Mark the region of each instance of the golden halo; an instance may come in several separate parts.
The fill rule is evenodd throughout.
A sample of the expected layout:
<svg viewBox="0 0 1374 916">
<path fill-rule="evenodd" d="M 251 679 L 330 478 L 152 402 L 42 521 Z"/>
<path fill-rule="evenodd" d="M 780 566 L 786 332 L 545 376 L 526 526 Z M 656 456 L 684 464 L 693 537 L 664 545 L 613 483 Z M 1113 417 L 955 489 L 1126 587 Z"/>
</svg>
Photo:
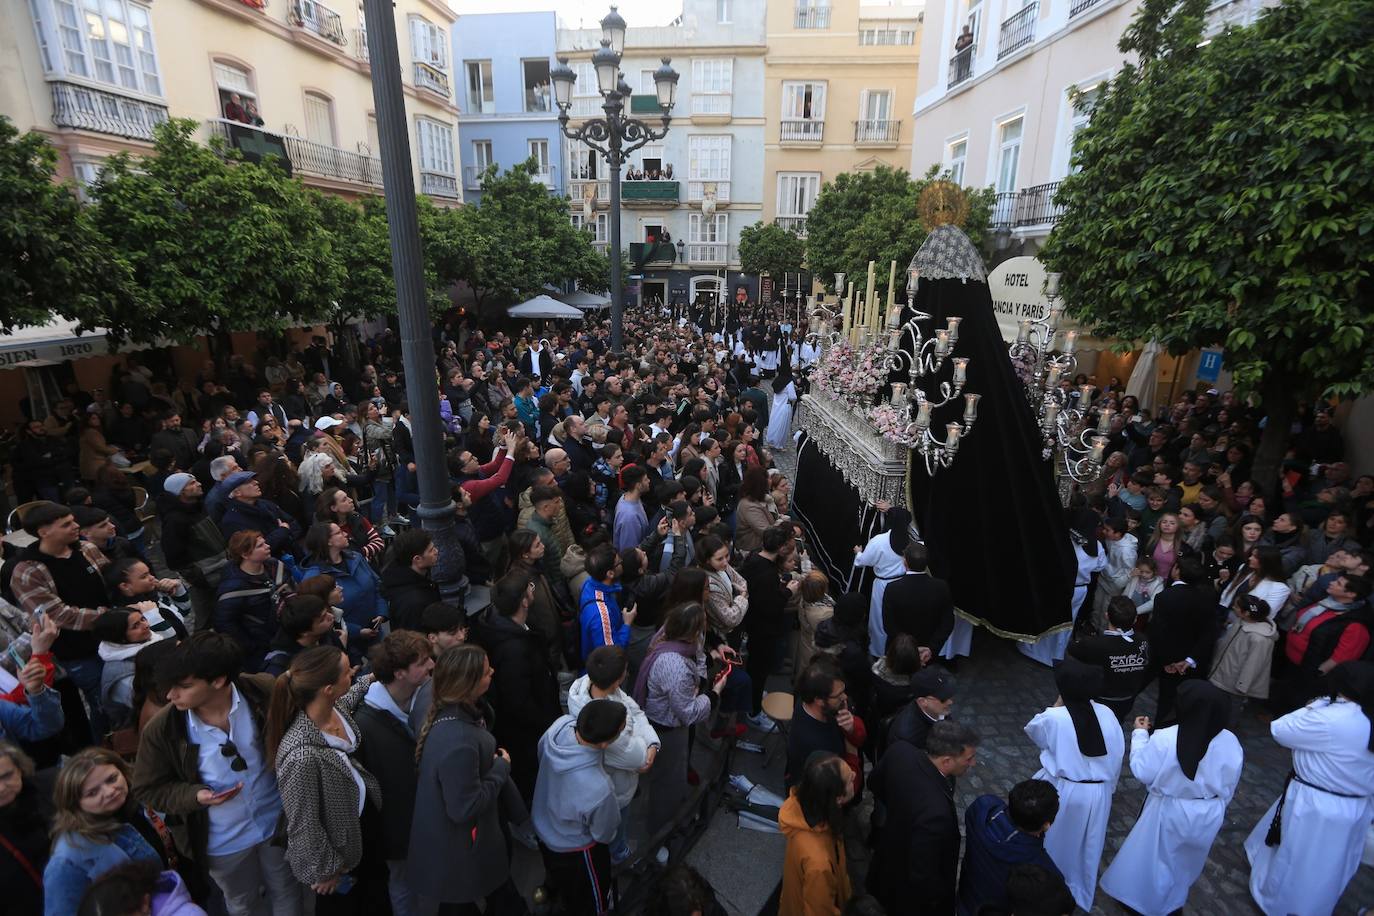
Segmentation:
<svg viewBox="0 0 1374 916">
<path fill-rule="evenodd" d="M 929 232 L 942 225 L 951 224 L 961 227 L 968 216 L 968 202 L 965 193 L 958 185 L 946 180 L 937 180 L 931 182 L 919 195 L 917 207 L 918 215 L 924 228 Z"/>
</svg>

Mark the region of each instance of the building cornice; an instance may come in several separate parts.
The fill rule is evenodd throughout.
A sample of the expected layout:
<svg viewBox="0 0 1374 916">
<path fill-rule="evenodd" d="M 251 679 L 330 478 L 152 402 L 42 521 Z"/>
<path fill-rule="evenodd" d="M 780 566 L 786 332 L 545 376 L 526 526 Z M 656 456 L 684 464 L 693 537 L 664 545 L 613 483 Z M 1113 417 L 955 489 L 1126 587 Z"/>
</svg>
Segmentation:
<svg viewBox="0 0 1374 916">
<path fill-rule="evenodd" d="M 624 61 L 642 56 L 649 57 L 693 58 L 738 57 L 766 57 L 767 46 L 684 46 L 640 47 L 626 47 L 623 56 Z M 566 56 L 570 61 L 589 60 L 595 49 L 582 49 L 574 50 L 559 48 L 554 54 L 559 57 Z"/>
<path fill-rule="evenodd" d="M 450 8 L 444 0 L 418 0 L 422 5 L 427 7 L 443 18 L 449 24 L 456 22 L 458 18 L 458 14 Z"/>
</svg>

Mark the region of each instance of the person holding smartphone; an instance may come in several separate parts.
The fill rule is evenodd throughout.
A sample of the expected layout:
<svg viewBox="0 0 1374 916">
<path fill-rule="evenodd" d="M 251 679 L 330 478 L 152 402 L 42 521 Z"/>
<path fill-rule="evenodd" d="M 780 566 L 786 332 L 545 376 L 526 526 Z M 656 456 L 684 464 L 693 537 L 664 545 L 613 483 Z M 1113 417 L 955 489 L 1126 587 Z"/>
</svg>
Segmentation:
<svg viewBox="0 0 1374 916">
<path fill-rule="evenodd" d="M 220 886 L 229 916 L 248 916 L 256 912 L 261 886 L 268 888 L 273 916 L 300 916 L 304 893 L 287 864 L 283 847 L 270 843 L 283 808 L 275 777 L 264 751 L 263 726 L 275 678 L 267 674 L 241 674 L 242 651 L 231 636 L 205 630 L 184 641 L 158 668 L 158 679 L 170 702 L 143 728 L 133 778 L 133 796 L 168 817 L 175 844 L 202 874 Z"/>
</svg>

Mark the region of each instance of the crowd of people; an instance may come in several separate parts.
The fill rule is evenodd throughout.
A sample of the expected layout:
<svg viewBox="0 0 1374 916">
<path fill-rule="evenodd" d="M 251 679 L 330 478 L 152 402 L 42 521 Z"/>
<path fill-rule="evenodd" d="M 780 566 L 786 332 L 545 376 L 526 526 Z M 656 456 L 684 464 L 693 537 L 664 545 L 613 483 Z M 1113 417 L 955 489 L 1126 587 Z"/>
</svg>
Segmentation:
<svg viewBox="0 0 1374 916">
<path fill-rule="evenodd" d="M 781 875 L 765 875 L 782 914 L 895 913 L 1060 914 L 1092 906 L 1111 802 L 1129 746 L 1122 726 L 1150 677 L 1160 679 L 1159 709 L 1132 722 L 1128 767 L 1151 793 L 1131 835 L 1100 881 L 1103 891 L 1143 914 L 1183 907 L 1241 775 L 1241 748 L 1230 729 L 1243 697 L 1266 696 L 1276 616 L 1286 635 L 1274 737 L 1295 750 L 1295 777 L 1249 841 L 1260 900 L 1273 912 L 1329 911 L 1354 869 L 1349 854 L 1370 824 L 1374 763 L 1366 716 L 1374 714 L 1366 551 L 1372 480 L 1345 481 L 1330 418 L 1319 414 L 1298 445 L 1281 487 L 1248 480 L 1242 465 L 1250 415 L 1235 400 L 1199 395 L 1167 423 L 1135 418 L 1121 399 L 1119 450 L 1073 523 L 1078 552 L 1094 569 L 1080 635 L 1054 674 L 1060 698 L 1025 726 L 1043 767 L 1000 795 L 980 795 L 958 818 L 954 781 L 976 763 L 978 735 L 952 718 L 956 683 L 937 658 L 954 625 L 953 601 L 901 508 L 885 507 L 886 529 L 854 562 L 876 567 L 882 588 L 851 594 L 812 563 L 777 454 L 792 447 L 792 412 L 811 353 L 779 315 L 669 311 L 626 318 L 626 352 L 611 353 L 605 327 L 542 337 L 436 327 L 436 377 L 459 549 L 447 560 L 413 518 L 419 500 L 413 431 L 395 334 L 368 341 L 356 368 L 316 341 L 299 353 L 205 364 L 197 378 L 174 382 L 131 358 L 105 390 L 78 391 L 23 430 L 12 469 L 27 546 L 8 540 L 0 591 L 0 869 L 13 913 L 526 913 L 513 862 L 537 858 L 553 912 L 601 914 L 616 908 L 617 870 L 629 861 L 660 862 L 648 913 L 718 913 L 710 888 L 679 860 L 676 828 L 690 810 L 702 752 L 786 725 L 785 801 L 776 816 L 788 848 Z"/>
</svg>

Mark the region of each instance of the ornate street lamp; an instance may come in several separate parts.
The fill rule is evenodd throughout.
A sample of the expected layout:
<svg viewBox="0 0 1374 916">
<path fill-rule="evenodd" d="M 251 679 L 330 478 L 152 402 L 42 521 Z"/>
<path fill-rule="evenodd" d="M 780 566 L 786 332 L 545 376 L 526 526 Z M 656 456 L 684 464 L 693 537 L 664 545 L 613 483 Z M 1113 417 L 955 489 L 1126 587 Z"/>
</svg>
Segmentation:
<svg viewBox="0 0 1374 916">
<path fill-rule="evenodd" d="M 597 90 L 603 99 L 604 117 L 587 120 L 574 130 L 569 127 L 571 103 L 577 76 L 568 65 L 568 57 L 561 57 L 550 75 L 559 112 L 560 129 L 565 137 L 583 143 L 603 156 L 610 172 L 610 230 L 612 351 L 622 350 L 623 290 L 621 275 L 621 168 L 630 153 L 667 135 L 675 100 L 679 74 L 671 67 L 669 58 L 662 58 L 662 65 L 654 74 L 657 104 L 661 112 L 661 127 L 655 128 L 646 121 L 630 117 L 631 90 L 620 71 L 627 24 L 612 5 L 610 13 L 601 22 L 603 37 L 591 60 L 597 78 Z"/>
</svg>

